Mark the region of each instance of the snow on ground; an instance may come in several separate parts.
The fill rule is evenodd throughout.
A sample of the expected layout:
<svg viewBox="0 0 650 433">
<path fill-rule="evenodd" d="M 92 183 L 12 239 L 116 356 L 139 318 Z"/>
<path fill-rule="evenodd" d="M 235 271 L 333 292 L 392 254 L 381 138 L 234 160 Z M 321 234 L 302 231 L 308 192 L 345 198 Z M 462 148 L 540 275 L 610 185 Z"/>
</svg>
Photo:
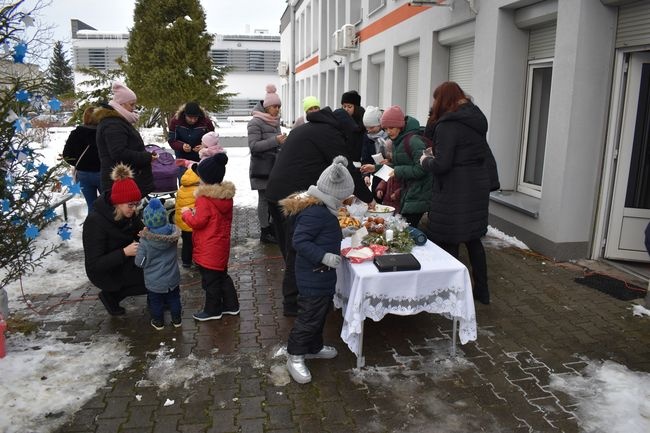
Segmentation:
<svg viewBox="0 0 650 433">
<path fill-rule="evenodd" d="M 579 418 L 579 424 L 582 432 L 633 433 L 645 433 L 650 432 L 650 375 L 646 373 L 635 372 L 622 365 L 610 361 L 600 362 L 590 361 L 581 375 L 569 374 L 551 375 L 550 388 L 564 392 L 577 401 L 577 414 Z"/>
<path fill-rule="evenodd" d="M 60 333 L 41 333 L 36 337 L 28 337 L 13 333 L 7 343 L 9 347 L 7 357 L 0 360 L 0 396 L 2 396 L 2 416 L 0 416 L 0 431 L 7 433 L 21 433 L 25 432 L 42 433 L 51 431 L 62 424 L 105 384 L 107 375 L 114 371 L 123 369 L 131 362 L 126 344 L 119 341 L 117 336 L 108 335 L 102 336 L 102 340 L 80 344 L 65 343 L 59 340 L 67 335 Z"/>
<path fill-rule="evenodd" d="M 0 394 L 3 402 L 0 431 L 8 433 L 30 431 L 38 433 L 52 431 L 105 384 L 110 373 L 122 369 L 130 363 L 127 344 L 118 342 L 116 336 L 107 335 L 92 344 L 61 342 L 66 335 L 39 330 L 29 337 L 14 333 L 9 334 L 7 340 L 7 356 L 0 360 Z M 67 202 L 68 226 L 72 228 L 70 241 L 62 241 L 57 234 L 57 228 L 63 224 L 62 207 L 56 210 L 62 218 L 41 232 L 37 240 L 39 245 L 61 244 L 60 249 L 48 257 L 34 273 L 22 279 L 22 287 L 26 295 L 66 293 L 87 282 L 84 269 L 81 235 L 83 222 L 87 212 L 84 197 L 76 196 Z M 161 348 L 149 366 L 148 377 L 142 386 L 149 385 L 164 389 L 170 386 L 184 385 L 209 376 L 227 366 L 216 366 L 208 360 L 194 358 L 176 359 L 171 356 L 171 349 Z M 229 159 L 225 178 L 236 185 L 235 206 L 254 208 L 257 204 L 257 192 L 251 190 L 248 177 L 249 147 L 228 147 L 227 152 Z M 14 282 L 7 287 L 11 311 L 18 312 L 38 322 L 79 318 L 74 304 L 69 304 L 69 308 L 54 315 L 37 316 L 23 301 L 20 282 Z M 72 127 L 49 128 L 39 150 L 43 155 L 42 161 L 51 166 L 55 165 Z M 280 387 L 290 383 L 285 368 L 275 360 L 268 367 L 270 379 Z M 222 137 L 246 137 L 246 123 L 220 124 L 218 131 Z M 145 143 L 168 147 L 160 129 L 141 129 Z M 385 371 L 369 371 L 356 379 L 371 382 L 394 379 L 393 373 Z M 522 248 L 527 247 L 513 238 L 491 229 L 489 236 L 499 240 L 498 246 L 512 245 Z M 443 370 L 463 367 L 431 359 L 431 366 Z M 236 247 L 232 254 L 240 252 Z"/>
<path fill-rule="evenodd" d="M 486 235 L 483 239 L 483 243 L 486 247 L 497 248 L 514 247 L 522 249 L 529 249 L 527 245 L 515 237 L 510 236 L 495 228 L 491 226 L 488 226 L 488 231 Z"/>
<path fill-rule="evenodd" d="M 641 305 L 633 305 L 632 310 L 633 316 L 637 316 L 639 317 L 646 316 L 650 317 L 650 310 Z"/>
</svg>

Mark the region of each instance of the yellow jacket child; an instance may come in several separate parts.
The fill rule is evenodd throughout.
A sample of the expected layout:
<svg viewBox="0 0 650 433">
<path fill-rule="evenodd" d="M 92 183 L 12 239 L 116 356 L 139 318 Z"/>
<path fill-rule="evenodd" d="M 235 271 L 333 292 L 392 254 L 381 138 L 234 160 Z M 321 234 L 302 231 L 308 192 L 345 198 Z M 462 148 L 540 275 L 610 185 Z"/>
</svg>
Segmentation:
<svg viewBox="0 0 650 433">
<path fill-rule="evenodd" d="M 184 207 L 189 207 L 193 208 L 195 205 L 195 198 L 194 193 L 199 184 L 200 178 L 194 170 L 195 164 L 187 169 L 180 179 L 180 187 L 177 191 L 175 209 L 175 223 L 181 229 L 182 245 L 181 258 L 183 267 L 188 268 L 192 265 L 192 229 L 182 219 L 180 210 Z"/>
</svg>

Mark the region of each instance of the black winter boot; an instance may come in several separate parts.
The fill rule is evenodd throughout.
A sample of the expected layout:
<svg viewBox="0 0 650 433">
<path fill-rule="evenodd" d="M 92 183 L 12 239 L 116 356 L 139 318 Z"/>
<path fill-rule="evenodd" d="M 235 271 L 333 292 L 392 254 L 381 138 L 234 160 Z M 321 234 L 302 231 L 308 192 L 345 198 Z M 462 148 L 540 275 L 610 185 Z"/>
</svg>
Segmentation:
<svg viewBox="0 0 650 433">
<path fill-rule="evenodd" d="M 272 225 L 261 229 L 260 240 L 262 243 L 271 244 L 277 244 L 277 240 L 275 236 L 274 231 Z"/>
</svg>

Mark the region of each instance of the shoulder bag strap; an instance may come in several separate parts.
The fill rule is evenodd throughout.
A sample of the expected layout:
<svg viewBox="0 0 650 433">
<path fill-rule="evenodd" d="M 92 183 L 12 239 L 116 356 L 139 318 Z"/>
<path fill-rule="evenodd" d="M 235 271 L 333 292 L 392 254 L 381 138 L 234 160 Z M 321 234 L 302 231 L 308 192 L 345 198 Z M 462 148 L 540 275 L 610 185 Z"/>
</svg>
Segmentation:
<svg viewBox="0 0 650 433">
<path fill-rule="evenodd" d="M 75 170 L 76 169 L 78 164 L 81 160 L 85 154 L 88 150 L 90 146 L 91 145 L 88 145 L 81 154 L 77 160 L 77 161 L 74 166 Z"/>
</svg>

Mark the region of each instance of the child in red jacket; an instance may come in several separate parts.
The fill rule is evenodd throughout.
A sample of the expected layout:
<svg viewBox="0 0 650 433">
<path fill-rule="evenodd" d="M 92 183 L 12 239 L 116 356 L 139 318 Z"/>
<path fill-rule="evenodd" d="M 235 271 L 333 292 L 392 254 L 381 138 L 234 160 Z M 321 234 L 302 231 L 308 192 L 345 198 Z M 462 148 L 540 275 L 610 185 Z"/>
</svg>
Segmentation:
<svg viewBox="0 0 650 433">
<path fill-rule="evenodd" d="M 235 194 L 235 187 L 233 183 L 223 179 L 228 158 L 225 153 L 219 153 L 200 162 L 196 168 L 201 181 L 196 191 L 195 208 L 181 208 L 182 218 L 193 230 L 193 260 L 198 267 L 202 278 L 202 286 L 206 293 L 204 310 L 193 314 L 193 318 L 198 321 L 218 320 L 224 314 L 239 315 L 239 304 L 234 284 L 227 271 L 230 248 L 231 229 L 233 213 L 233 198 Z"/>
</svg>

